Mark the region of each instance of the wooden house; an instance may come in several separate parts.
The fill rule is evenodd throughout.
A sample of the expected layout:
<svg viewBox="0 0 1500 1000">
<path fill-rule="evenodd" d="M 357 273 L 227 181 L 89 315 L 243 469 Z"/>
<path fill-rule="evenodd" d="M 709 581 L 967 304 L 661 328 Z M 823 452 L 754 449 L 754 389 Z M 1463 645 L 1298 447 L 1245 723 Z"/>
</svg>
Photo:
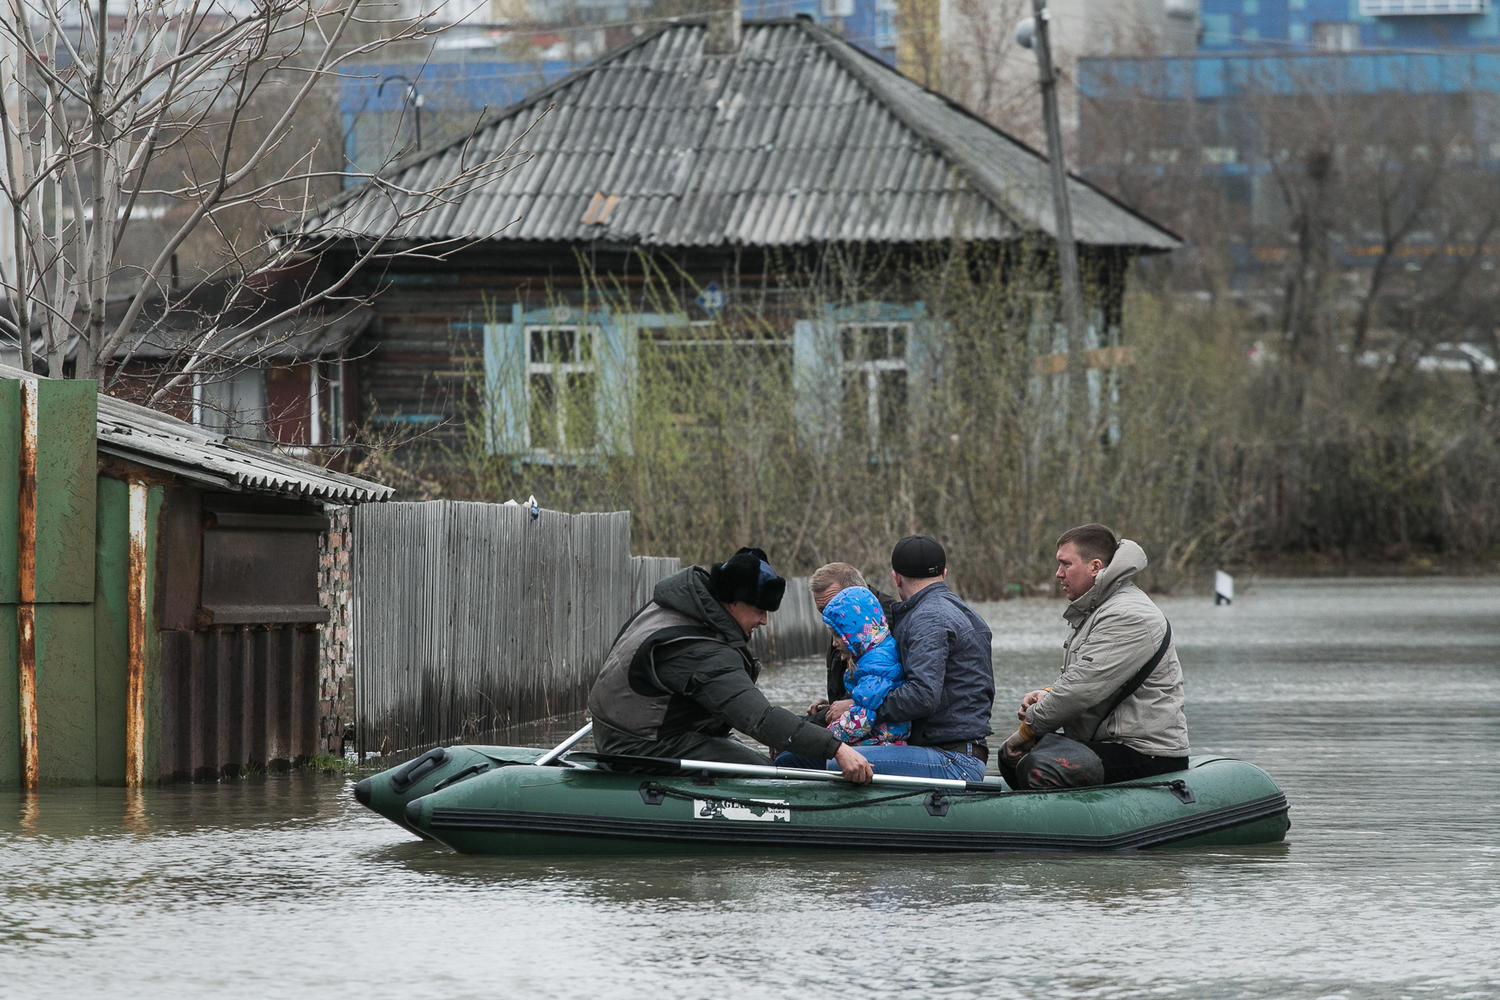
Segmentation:
<svg viewBox="0 0 1500 1000">
<path fill-rule="evenodd" d="M 332 271 L 370 254 L 361 287 L 373 297 L 374 317 L 357 344 L 360 393 L 346 402 L 354 421 L 423 427 L 451 422 L 468 399 L 486 407 L 491 450 L 546 461 L 567 454 L 620 451 L 642 339 L 679 333 L 688 345 L 695 327 L 721 329 L 750 312 L 798 377 L 798 422 L 878 439 L 920 396 L 924 359 L 941 329 L 921 291 L 904 279 L 916 262 L 969 246 L 1046 258 L 1055 246 L 1053 203 L 1046 157 L 804 18 L 743 22 L 713 17 L 670 22 L 478 124 L 472 132 L 341 195 L 286 230 Z M 1179 239 L 1078 178 L 1068 179 L 1073 226 L 1086 283 L 1092 364 L 1106 366 L 1118 359 L 1120 313 L 1128 267 L 1138 255 L 1172 250 Z M 411 192 L 431 189 L 482 158 L 509 152 L 512 167 L 422 206 Z M 630 293 L 649 283 L 644 272 L 670 276 L 676 291 L 667 307 Z M 995 334 L 1027 336 L 1029 321 Z M 598 290 L 624 289 L 614 302 Z"/>
</svg>

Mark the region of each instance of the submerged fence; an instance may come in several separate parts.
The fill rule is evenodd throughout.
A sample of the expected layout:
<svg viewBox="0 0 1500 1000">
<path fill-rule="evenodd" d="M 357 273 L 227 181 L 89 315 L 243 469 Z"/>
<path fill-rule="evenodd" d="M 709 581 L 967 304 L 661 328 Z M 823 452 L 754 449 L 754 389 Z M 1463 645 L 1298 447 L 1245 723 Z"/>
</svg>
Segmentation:
<svg viewBox="0 0 1500 1000">
<path fill-rule="evenodd" d="M 357 749 L 360 753 L 414 751 L 445 743 L 479 740 L 492 731 L 522 722 L 580 710 L 614 637 L 629 615 L 648 600 L 657 581 L 680 568 L 678 559 L 629 556 L 630 513 L 572 514 L 509 505 L 436 501 L 363 505 L 354 510 L 352 524 L 352 636 Z M 781 658 L 820 654 L 828 639 L 803 580 L 791 580 L 781 608 L 751 642 L 758 656 Z"/>
</svg>

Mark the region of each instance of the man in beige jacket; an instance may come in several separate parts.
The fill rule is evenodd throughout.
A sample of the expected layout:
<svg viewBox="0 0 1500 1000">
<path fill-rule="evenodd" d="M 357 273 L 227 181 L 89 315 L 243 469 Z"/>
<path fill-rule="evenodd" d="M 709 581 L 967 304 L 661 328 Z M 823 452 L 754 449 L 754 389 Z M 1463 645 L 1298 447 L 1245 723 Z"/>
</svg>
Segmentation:
<svg viewBox="0 0 1500 1000">
<path fill-rule="evenodd" d="M 1161 774 L 1186 768 L 1189 748 L 1181 667 L 1165 616 L 1132 580 L 1148 563 L 1144 552 L 1136 542 L 1119 538 L 1103 524 L 1087 524 L 1068 530 L 1058 539 L 1056 576 L 1069 603 L 1063 615 L 1074 631 L 1064 645 L 1064 663 L 1055 683 L 1023 697 L 1018 713 L 1020 725 L 1001 750 L 1001 771 L 1014 787 L 1048 787 L 1118 781 Z"/>
</svg>

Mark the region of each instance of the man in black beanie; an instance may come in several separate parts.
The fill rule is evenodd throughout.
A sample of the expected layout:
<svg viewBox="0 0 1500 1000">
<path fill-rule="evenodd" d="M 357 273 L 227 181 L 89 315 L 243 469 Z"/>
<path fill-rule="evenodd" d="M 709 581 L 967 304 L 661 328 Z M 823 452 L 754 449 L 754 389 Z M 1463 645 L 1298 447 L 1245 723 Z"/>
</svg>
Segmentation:
<svg viewBox="0 0 1500 1000">
<path fill-rule="evenodd" d="M 730 736 L 731 730 L 743 731 L 772 749 L 817 759 L 832 758 L 848 781 L 868 783 L 872 770 L 864 757 L 828 731 L 770 703 L 754 685 L 761 666 L 748 649 L 748 636 L 779 607 L 786 585 L 759 548 L 741 548 L 730 559 L 707 568 L 691 566 L 658 582 L 648 603 L 623 626 L 588 697 L 594 740 L 601 752 L 759 764 L 769 763 L 766 757 Z"/>
</svg>

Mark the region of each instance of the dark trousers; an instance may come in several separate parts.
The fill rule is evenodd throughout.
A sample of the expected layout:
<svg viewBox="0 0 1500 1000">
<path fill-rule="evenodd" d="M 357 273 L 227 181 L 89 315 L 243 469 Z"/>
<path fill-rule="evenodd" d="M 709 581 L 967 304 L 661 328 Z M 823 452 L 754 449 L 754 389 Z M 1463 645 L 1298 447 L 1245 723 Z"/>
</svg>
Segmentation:
<svg viewBox="0 0 1500 1000">
<path fill-rule="evenodd" d="M 1145 754 L 1119 743 L 1076 741 L 1050 733 L 1015 765 L 1000 758 L 1000 771 L 1007 784 L 1014 789 L 1077 787 L 1151 777 L 1184 769 L 1189 765 L 1187 756 L 1156 756 Z"/>
</svg>

